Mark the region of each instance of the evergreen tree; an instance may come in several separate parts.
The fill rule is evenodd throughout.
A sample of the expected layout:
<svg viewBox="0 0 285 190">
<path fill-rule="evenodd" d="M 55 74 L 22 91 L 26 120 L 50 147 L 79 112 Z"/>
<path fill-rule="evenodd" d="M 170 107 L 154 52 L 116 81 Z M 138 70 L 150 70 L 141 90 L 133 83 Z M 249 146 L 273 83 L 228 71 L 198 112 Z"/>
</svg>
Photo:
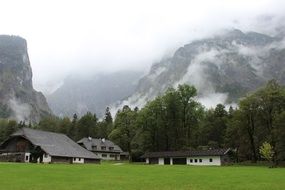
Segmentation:
<svg viewBox="0 0 285 190">
<path fill-rule="evenodd" d="M 78 140 L 84 137 L 95 137 L 97 132 L 97 122 L 98 120 L 96 115 L 89 112 L 86 112 L 88 113 L 84 115 L 78 120 L 77 125 L 77 133 L 76 140 Z"/>
<path fill-rule="evenodd" d="M 136 134 L 136 127 L 137 113 L 129 108 L 127 105 L 123 107 L 123 109 L 118 111 L 116 117 L 114 124 L 114 128 L 109 136 L 111 140 L 112 140 L 116 143 L 124 150 L 129 152 L 130 156 L 130 162 L 132 159 L 132 143 Z"/>
</svg>

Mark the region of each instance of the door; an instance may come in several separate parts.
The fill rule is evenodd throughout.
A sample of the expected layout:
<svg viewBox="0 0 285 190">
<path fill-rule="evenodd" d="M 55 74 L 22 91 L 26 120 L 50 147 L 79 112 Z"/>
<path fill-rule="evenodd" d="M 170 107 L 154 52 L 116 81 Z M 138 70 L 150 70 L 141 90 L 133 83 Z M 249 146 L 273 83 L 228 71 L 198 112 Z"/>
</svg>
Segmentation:
<svg viewBox="0 0 285 190">
<path fill-rule="evenodd" d="M 173 164 L 176 165 L 186 165 L 187 161 L 186 158 L 173 158 Z"/>
<path fill-rule="evenodd" d="M 149 158 L 149 164 L 158 164 L 158 158 Z"/>
<path fill-rule="evenodd" d="M 164 158 L 164 164 L 166 165 L 170 165 L 170 158 Z"/>
</svg>

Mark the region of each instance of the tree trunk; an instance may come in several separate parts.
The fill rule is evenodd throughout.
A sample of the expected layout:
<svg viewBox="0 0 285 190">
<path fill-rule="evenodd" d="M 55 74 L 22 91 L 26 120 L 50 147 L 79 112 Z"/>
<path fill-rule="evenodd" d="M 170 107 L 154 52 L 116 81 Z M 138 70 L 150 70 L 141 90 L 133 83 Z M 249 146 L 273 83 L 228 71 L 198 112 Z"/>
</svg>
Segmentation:
<svg viewBox="0 0 285 190">
<path fill-rule="evenodd" d="M 257 162 L 257 157 L 256 148 L 254 140 L 254 135 L 255 127 L 254 118 L 250 113 L 248 120 L 249 118 L 249 124 L 247 129 L 249 137 L 251 147 L 252 157 L 252 162 L 255 163 Z"/>
</svg>

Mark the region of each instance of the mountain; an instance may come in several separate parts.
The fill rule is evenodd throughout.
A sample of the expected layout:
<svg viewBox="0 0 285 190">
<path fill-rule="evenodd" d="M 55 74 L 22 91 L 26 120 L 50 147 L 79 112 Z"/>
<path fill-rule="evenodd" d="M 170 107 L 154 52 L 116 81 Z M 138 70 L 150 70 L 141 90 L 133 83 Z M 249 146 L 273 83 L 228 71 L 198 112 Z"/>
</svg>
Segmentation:
<svg viewBox="0 0 285 190">
<path fill-rule="evenodd" d="M 11 118 L 15 119 L 19 121 L 26 121 L 37 122 L 43 117 L 52 113 L 49 107 L 43 94 L 34 90 L 32 82 L 32 71 L 27 50 L 27 43 L 25 39 L 16 36 L 0 35 L 0 118 Z"/>
<path fill-rule="evenodd" d="M 283 40 L 283 36 L 272 37 L 267 35 L 255 32 L 249 32 L 245 33 L 239 30 L 230 30 L 210 38 L 194 41 L 181 47 L 176 50 L 172 57 L 164 59 L 157 63 L 153 64 L 148 74 L 141 79 L 133 95 L 121 102 L 117 107 L 127 104 L 133 106 L 143 106 L 146 102 L 163 93 L 170 87 L 176 87 L 180 84 L 184 83 L 194 85 L 198 90 L 198 100 L 207 107 L 215 106 L 218 103 L 235 103 L 241 97 L 265 84 L 268 80 L 275 79 L 285 85 L 285 44 Z"/>
<path fill-rule="evenodd" d="M 81 116 L 82 115 L 89 111 L 90 112 L 95 113 L 100 117 L 104 114 L 106 107 L 116 102 L 124 99 L 133 93 L 142 73 L 133 71 L 121 71 L 113 73 L 105 74 L 98 74 L 92 77 L 84 78 L 76 76 L 71 76 L 66 78 L 62 86 L 58 88 L 55 92 L 47 96 L 48 103 L 55 114 L 61 116 L 71 116 L 75 113 Z"/>
<path fill-rule="evenodd" d="M 285 44 L 283 40 L 283 29 L 275 37 L 255 32 L 249 32 L 245 33 L 239 30 L 230 30 L 221 33 L 212 37 L 194 41 L 177 49 L 171 57 L 162 59 L 161 61 L 153 64 L 149 72 L 143 78 L 140 72 L 124 71 L 108 74 L 101 74 L 85 79 L 73 76 L 66 78 L 63 85 L 50 95 L 47 95 L 48 102 L 55 114 L 62 116 L 71 116 L 75 113 L 82 115 L 89 111 L 96 113 L 99 117 L 102 116 L 107 106 L 111 106 L 113 114 L 119 108 L 126 104 L 134 107 L 136 106 L 141 107 L 148 101 L 165 92 L 170 86 L 175 88 L 179 85 L 184 83 L 194 85 L 198 90 L 198 100 L 207 107 L 212 107 L 219 103 L 234 104 L 247 93 L 255 90 L 265 84 L 268 80 L 275 79 L 285 85 Z"/>
</svg>

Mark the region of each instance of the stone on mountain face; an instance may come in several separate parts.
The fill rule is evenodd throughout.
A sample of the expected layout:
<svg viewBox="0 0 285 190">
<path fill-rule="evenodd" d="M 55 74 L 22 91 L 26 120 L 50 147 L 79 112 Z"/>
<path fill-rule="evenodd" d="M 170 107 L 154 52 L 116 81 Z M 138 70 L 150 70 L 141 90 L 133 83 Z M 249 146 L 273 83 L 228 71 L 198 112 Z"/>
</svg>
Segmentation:
<svg viewBox="0 0 285 190">
<path fill-rule="evenodd" d="M 75 112 L 80 117 L 88 112 L 96 113 L 98 117 L 103 117 L 107 106 L 110 106 L 116 102 L 121 100 L 127 97 L 133 93 L 136 87 L 136 83 L 139 79 L 142 74 L 141 72 L 131 71 L 120 71 L 120 72 L 100 74 L 92 77 L 91 76 L 87 78 L 75 76 L 71 76 L 65 79 L 64 84 L 51 94 L 47 95 L 47 99 L 50 106 L 54 114 L 61 116 L 68 116 L 72 117 Z"/>
<path fill-rule="evenodd" d="M 213 94 L 219 94 L 223 93 L 225 95 L 224 102 L 213 102 L 213 107 L 215 103 L 234 103 L 248 92 L 255 90 L 266 83 L 266 81 L 273 79 L 278 80 L 281 84 L 285 84 L 285 71 L 284 67 L 285 61 L 285 48 L 279 45 L 283 38 L 277 37 L 272 37 L 267 35 L 254 32 L 244 33 L 239 30 L 233 30 L 211 38 L 194 41 L 179 48 L 171 58 L 162 61 L 152 66 L 150 72 L 139 81 L 137 89 L 132 96 L 122 102 L 130 102 L 132 107 L 138 106 L 138 101 L 141 106 L 141 99 L 146 99 L 150 100 L 163 93 L 170 87 L 176 87 L 180 84 L 186 83 L 195 86 L 198 90 L 198 98 L 202 100 L 209 99 L 207 96 L 213 97 Z M 163 71 L 161 68 L 163 65 Z"/>
<path fill-rule="evenodd" d="M 25 39 L 16 36 L 0 35 L 0 118 L 11 118 L 20 121 L 37 122 L 43 117 L 51 114 L 51 111 L 48 106 L 45 98 L 42 93 L 38 92 L 33 89 L 32 78 L 32 71 L 27 50 L 27 44 Z"/>
</svg>

